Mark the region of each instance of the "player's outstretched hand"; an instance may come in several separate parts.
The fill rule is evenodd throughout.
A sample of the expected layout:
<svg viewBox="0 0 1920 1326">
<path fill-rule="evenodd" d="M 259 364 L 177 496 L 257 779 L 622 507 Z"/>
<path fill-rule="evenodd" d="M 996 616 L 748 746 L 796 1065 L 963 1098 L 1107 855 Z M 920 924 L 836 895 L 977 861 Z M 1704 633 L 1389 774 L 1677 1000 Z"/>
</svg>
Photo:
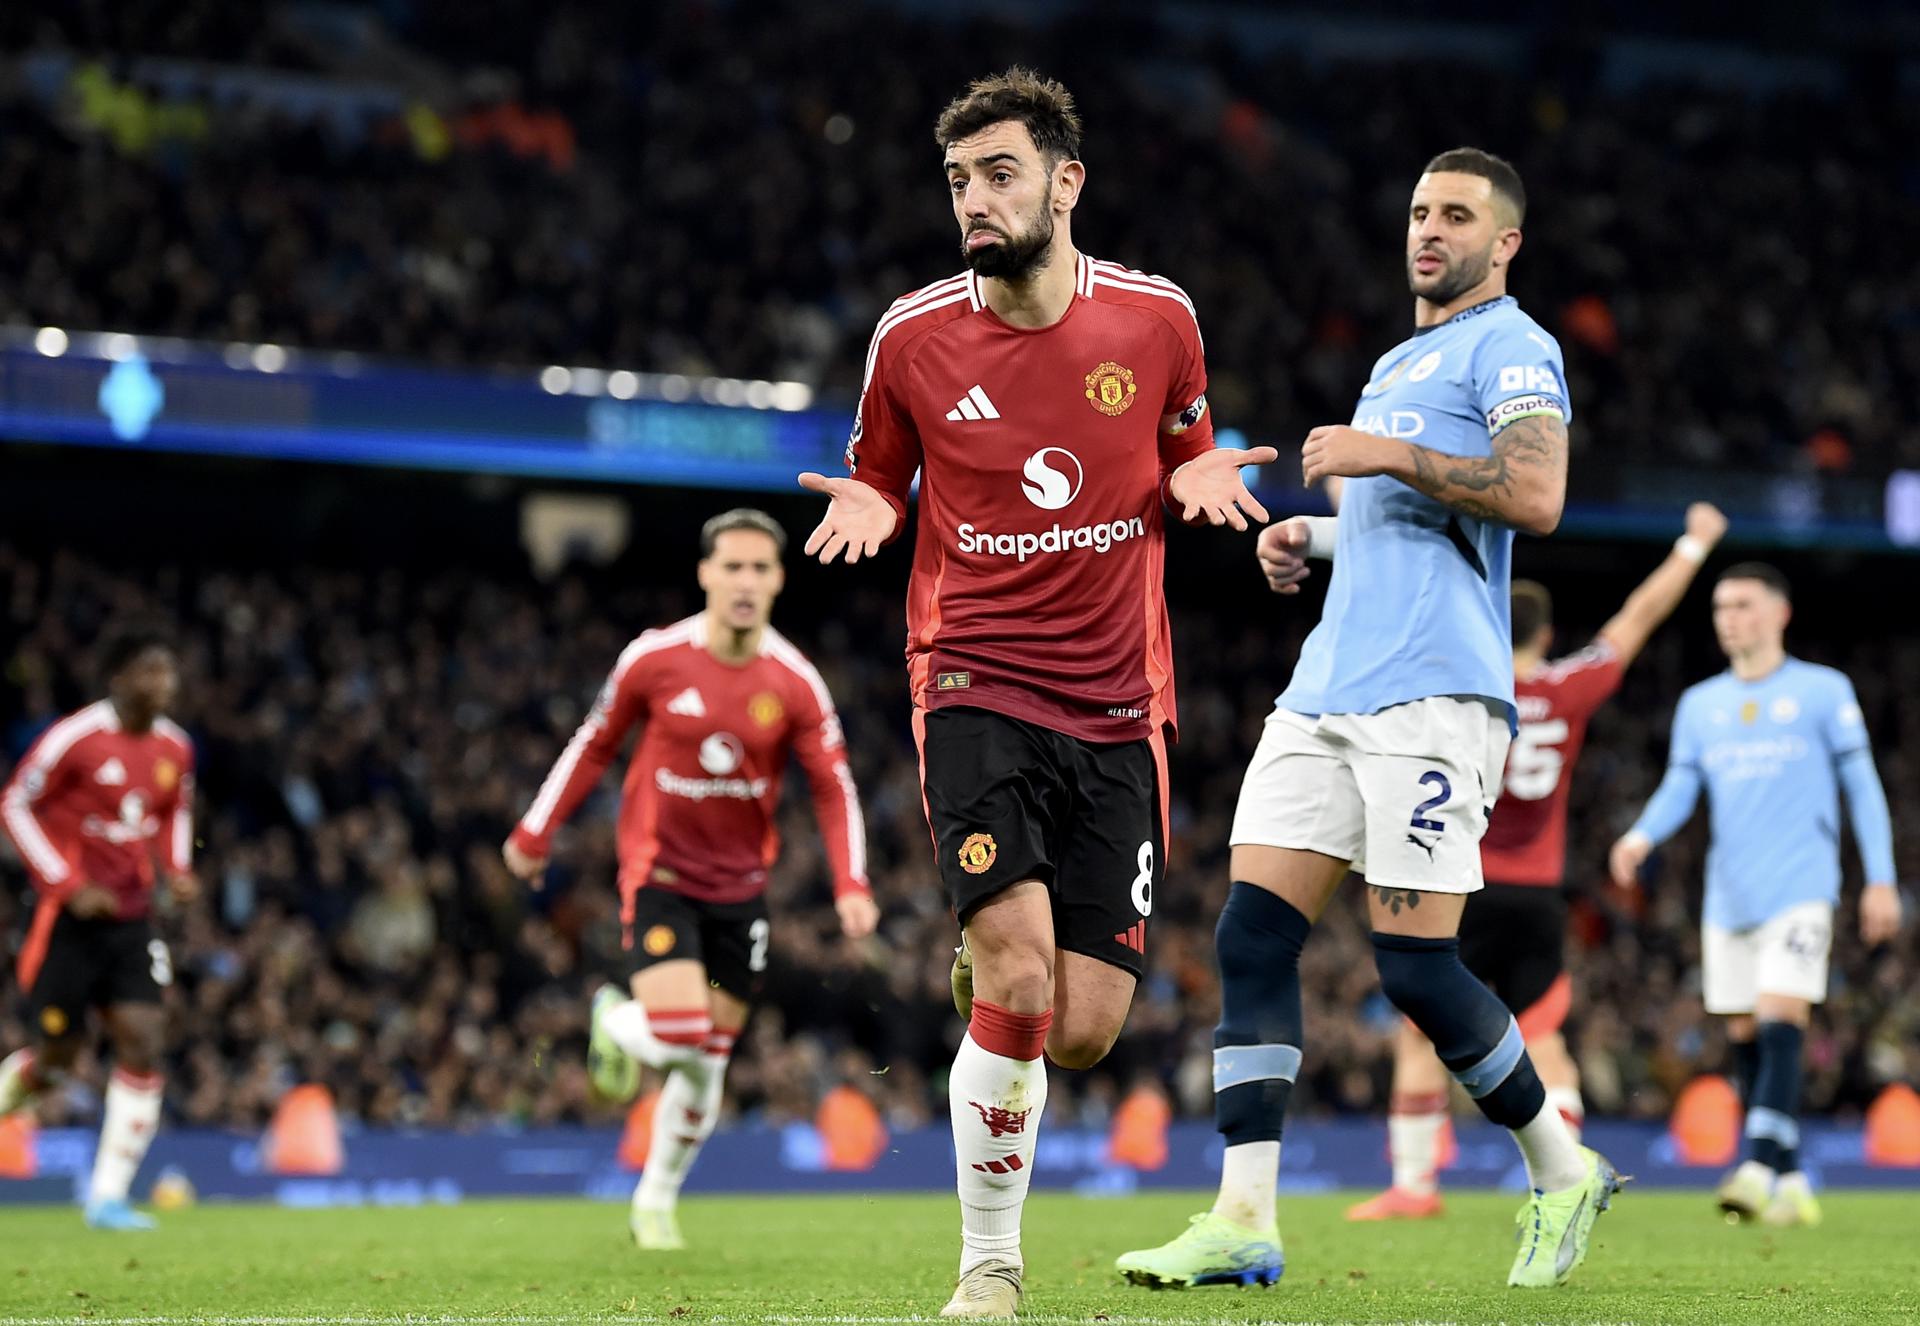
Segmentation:
<svg viewBox="0 0 1920 1326">
<path fill-rule="evenodd" d="M 1685 517 L 1685 535 L 1695 539 L 1703 545 L 1706 550 L 1711 550 L 1727 532 L 1729 521 L 1725 514 L 1709 502 L 1696 502 L 1689 505 Z"/>
<path fill-rule="evenodd" d="M 1393 464 L 1405 454 L 1407 444 L 1342 425 L 1331 425 L 1312 428 L 1303 444 L 1301 456 L 1304 484 L 1309 487 L 1322 480 L 1335 477 L 1352 478 L 1368 477 L 1389 472 Z"/>
<path fill-rule="evenodd" d="M 531 856 L 510 840 L 502 847 L 502 857 L 509 872 L 538 891 L 543 885 L 547 858 Z"/>
<path fill-rule="evenodd" d="M 1257 559 L 1271 589 L 1279 594 L 1298 594 L 1301 581 L 1311 575 L 1307 554 L 1311 536 L 1305 518 L 1295 517 L 1266 527 L 1259 535 L 1256 544 Z"/>
<path fill-rule="evenodd" d="M 892 533 L 898 518 L 892 506 L 871 486 L 857 479 L 829 477 L 812 471 L 798 475 L 801 487 L 828 496 L 830 500 L 825 516 L 806 541 L 804 551 L 809 557 L 817 554 L 821 564 L 831 564 L 844 548 L 846 564 L 854 564 L 863 556 L 873 556 Z"/>
<path fill-rule="evenodd" d="M 100 884 L 90 882 L 84 883 L 68 896 L 64 908 L 77 919 L 91 919 L 109 917 L 117 910 L 118 901 L 112 890 Z"/>
<path fill-rule="evenodd" d="M 836 899 L 835 906 L 844 935 L 851 939 L 860 939 L 872 934 L 876 927 L 879 915 L 877 905 L 870 894 L 860 893 L 848 893 Z"/>
<path fill-rule="evenodd" d="M 1860 904 L 1860 931 L 1863 942 L 1869 947 L 1875 947 L 1894 938 L 1900 929 L 1902 908 L 1897 886 L 1890 883 L 1869 884 L 1862 892 Z"/>
<path fill-rule="evenodd" d="M 1248 489 L 1240 472 L 1243 467 L 1267 464 L 1278 459 L 1278 451 L 1268 445 L 1246 449 L 1217 447 L 1176 468 L 1168 484 L 1169 496 L 1182 507 L 1182 520 L 1191 523 L 1202 514 L 1211 526 L 1227 525 L 1240 532 L 1248 529 L 1247 515 L 1266 523 L 1270 514 Z"/>
<path fill-rule="evenodd" d="M 1616 841 L 1609 854 L 1609 864 L 1612 880 L 1619 887 L 1625 889 L 1637 889 L 1639 872 L 1650 853 L 1652 844 L 1643 834 L 1630 832 Z"/>
</svg>

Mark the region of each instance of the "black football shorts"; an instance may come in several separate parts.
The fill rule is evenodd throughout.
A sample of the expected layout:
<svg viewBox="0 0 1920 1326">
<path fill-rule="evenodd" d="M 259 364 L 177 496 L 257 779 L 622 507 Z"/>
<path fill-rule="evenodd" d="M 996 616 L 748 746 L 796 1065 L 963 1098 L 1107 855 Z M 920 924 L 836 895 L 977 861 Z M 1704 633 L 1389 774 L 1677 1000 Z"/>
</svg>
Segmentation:
<svg viewBox="0 0 1920 1326">
<path fill-rule="evenodd" d="M 173 978 L 170 951 L 154 930 L 150 918 L 123 920 L 99 918 L 81 919 L 63 911 L 56 917 L 25 992 L 30 1025 L 49 1038 L 58 1038 L 83 1025 L 87 1011 L 124 1003 L 157 1004 Z"/>
<path fill-rule="evenodd" d="M 1146 927 L 1165 868 L 1164 758 L 1155 741 L 1089 742 L 1006 714 L 954 705 L 920 715 L 924 797 L 941 877 L 962 925 L 985 902 L 1012 884 L 1034 879 L 1050 887 L 1056 946 L 1118 966 L 1138 977 L 1143 970 Z"/>
<path fill-rule="evenodd" d="M 1468 896 L 1459 930 L 1461 959 L 1471 972 L 1499 996 L 1516 1017 L 1524 1017 L 1551 992 L 1565 971 L 1564 948 L 1568 911 L 1562 890 L 1558 887 L 1489 883 L 1481 891 Z"/>
<path fill-rule="evenodd" d="M 719 903 L 702 900 L 652 884 L 634 892 L 632 924 L 625 930 L 626 977 L 663 962 L 689 959 L 703 964 L 710 982 L 727 993 L 751 1004 L 764 986 L 771 929 L 765 897 L 758 896 L 737 902 Z"/>
</svg>

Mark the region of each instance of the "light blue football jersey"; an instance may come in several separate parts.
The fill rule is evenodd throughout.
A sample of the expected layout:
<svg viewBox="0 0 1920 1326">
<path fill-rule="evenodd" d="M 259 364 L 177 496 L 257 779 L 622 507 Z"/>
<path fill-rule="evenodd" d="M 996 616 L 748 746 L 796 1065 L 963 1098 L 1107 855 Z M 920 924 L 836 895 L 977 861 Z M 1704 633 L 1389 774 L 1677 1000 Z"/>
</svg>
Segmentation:
<svg viewBox="0 0 1920 1326">
<path fill-rule="evenodd" d="M 1702 784 L 1707 792 L 1711 832 L 1703 915 L 1709 924 L 1733 930 L 1751 929 L 1799 902 L 1837 902 L 1841 877 L 1838 764 L 1845 755 L 1868 748 L 1869 739 L 1851 682 L 1838 670 L 1791 658 L 1763 679 L 1744 683 L 1729 670 L 1685 691 L 1674 714 L 1668 775 L 1636 826 L 1657 843 L 1672 835 L 1690 818 Z M 1863 845 L 1869 859 L 1882 853 Z"/>
<path fill-rule="evenodd" d="M 1306 641 L 1279 706 L 1305 715 L 1374 713 L 1397 704 L 1434 696 L 1479 696 L 1506 707 L 1510 724 L 1516 720 L 1510 634 L 1511 528 L 1461 514 L 1393 477 L 1376 476 L 1343 481 L 1332 574 L 1322 618 Z M 1560 346 L 1506 295 L 1460 312 L 1444 323 L 1422 330 L 1378 359 L 1353 415 L 1352 427 L 1464 458 L 1489 456 L 1494 435 L 1520 419 L 1544 415 L 1572 421 Z"/>
</svg>

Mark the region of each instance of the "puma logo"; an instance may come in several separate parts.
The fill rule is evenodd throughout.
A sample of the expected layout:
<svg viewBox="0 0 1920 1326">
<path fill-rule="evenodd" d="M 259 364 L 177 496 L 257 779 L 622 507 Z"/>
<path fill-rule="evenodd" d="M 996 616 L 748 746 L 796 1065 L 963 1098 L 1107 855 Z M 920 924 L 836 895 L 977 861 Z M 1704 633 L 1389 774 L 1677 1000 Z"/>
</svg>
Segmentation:
<svg viewBox="0 0 1920 1326">
<path fill-rule="evenodd" d="M 1568 1272 L 1579 1253 L 1583 1240 L 1580 1236 L 1581 1219 L 1588 1200 L 1588 1194 L 1583 1194 L 1568 1223 L 1567 1231 L 1556 1253 L 1556 1276 L 1563 1276 Z"/>
<path fill-rule="evenodd" d="M 1434 860 L 1435 845 L 1423 841 L 1411 833 L 1407 833 L 1406 840 L 1411 844 L 1422 849 L 1428 856 L 1430 863 Z"/>
</svg>

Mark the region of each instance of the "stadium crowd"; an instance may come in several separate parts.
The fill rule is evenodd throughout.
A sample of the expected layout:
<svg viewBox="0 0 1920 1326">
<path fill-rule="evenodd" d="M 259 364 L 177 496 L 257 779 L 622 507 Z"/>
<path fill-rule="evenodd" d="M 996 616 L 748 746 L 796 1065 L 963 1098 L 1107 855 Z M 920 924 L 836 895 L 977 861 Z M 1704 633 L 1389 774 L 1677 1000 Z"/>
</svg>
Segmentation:
<svg viewBox="0 0 1920 1326">
<path fill-rule="evenodd" d="M 1522 37 L 1508 60 L 1306 62 L 1278 41 L 1243 39 L 1177 8 L 1132 7 L 1108 21 L 938 17 L 916 6 L 585 5 L 245 6 L 201 0 L 152 16 L 138 6 L 9 7 L 10 78 L 0 78 L 0 189 L 7 197 L 85 200 L 85 207 L 12 207 L 0 216 L 0 320 L 369 351 L 460 364 L 581 364 L 801 380 L 850 401 L 866 336 L 889 299 L 957 267 L 928 128 L 940 102 L 971 77 L 1021 57 L 1065 79 L 1084 103 L 1090 182 L 1076 230 L 1092 252 L 1175 277 L 1194 295 L 1208 339 L 1215 418 L 1261 437 L 1291 437 L 1345 415 L 1376 351 L 1402 334 L 1407 296 L 1392 255 L 1411 177 L 1431 152 L 1470 141 L 1513 157 L 1533 194 L 1520 298 L 1566 344 L 1580 453 L 1757 469 L 1865 472 L 1920 465 L 1920 428 L 1898 404 L 1920 395 L 1920 288 L 1903 241 L 1920 219 L 1910 160 L 1920 110 L 1871 59 L 1835 78 L 1783 82 L 1766 96 L 1638 76 L 1566 32 Z M 182 60 L 300 73 L 297 98 L 268 78 L 214 92 Z M 915 51 L 913 66 L 871 59 L 877 50 Z M 357 98 L 378 113 L 334 115 Z"/>
<path fill-rule="evenodd" d="M 449 570 L 331 569 L 277 561 L 271 570 L 194 569 L 0 547 L 0 769 L 57 715 L 97 694 L 90 649 L 106 622 L 155 612 L 177 623 L 185 686 L 178 715 L 199 743 L 202 900 L 163 916 L 177 971 L 167 1106 L 176 1122 L 257 1128 L 291 1085 L 325 1082 L 350 1121 L 471 1127 L 598 1118 L 584 1076 L 585 1002 L 618 941 L 613 886 L 613 777 L 562 840 L 546 889 L 533 893 L 504 872 L 498 847 L 627 638 L 695 610 L 691 594 L 603 571 L 573 571 L 556 583 Z M 930 861 L 897 648 L 903 634 L 896 594 L 842 590 L 829 612 L 793 591 L 775 619 L 819 664 L 840 705 L 868 821 L 881 933 L 859 944 L 839 936 L 804 795 L 788 788 L 786 849 L 773 880 L 772 982 L 728 1077 L 730 1111 L 777 1121 L 810 1117 L 825 1090 L 848 1082 L 871 1094 L 896 1127 L 943 1118 L 944 1070 L 960 1030 L 946 991 L 954 926 Z M 1575 783 L 1570 880 L 1577 901 L 1570 963 L 1579 993 L 1569 1032 L 1594 1113 L 1660 1117 L 1692 1074 L 1722 1066 L 1721 1047 L 1698 1002 L 1699 827 L 1672 846 L 1642 904 L 1604 888 L 1604 851 L 1658 779 L 1673 698 L 1715 662 L 1673 630 L 1659 639 L 1597 722 Z M 1094 1072 L 1056 1076 L 1050 1119 L 1096 1121 L 1133 1085 L 1161 1083 L 1183 1113 L 1206 1115 L 1216 994 L 1210 926 L 1226 887 L 1225 839 L 1241 769 L 1309 615 L 1281 607 L 1248 620 L 1245 601 L 1268 603 L 1249 565 L 1246 585 L 1182 585 L 1173 593 L 1184 728 L 1172 762 L 1174 832 L 1168 883 L 1157 897 L 1146 978 L 1116 1053 Z M 1303 962 L 1309 1047 L 1295 1112 L 1383 1110 L 1393 1013 L 1377 990 L 1356 889 L 1317 930 Z M 1891 953 L 1872 960 L 1859 949 L 1849 902 L 1837 929 L 1834 993 L 1809 1039 L 1809 1110 L 1857 1110 L 1887 1081 L 1920 1078 L 1920 997 Z M 1920 822 L 1920 701 L 1892 680 L 1920 672 L 1920 639 L 1909 632 L 1845 649 L 1874 733 L 1897 824 Z M 29 896 L 18 864 L 0 854 L 0 932 L 17 936 Z M 100 1066 L 93 1063 L 46 1111 L 48 1119 L 84 1118 L 97 1108 Z M 26 1032 L 8 998 L 0 1045 L 18 1045 Z M 1239 594 L 1241 611 L 1225 611 L 1207 595 Z"/>
</svg>

